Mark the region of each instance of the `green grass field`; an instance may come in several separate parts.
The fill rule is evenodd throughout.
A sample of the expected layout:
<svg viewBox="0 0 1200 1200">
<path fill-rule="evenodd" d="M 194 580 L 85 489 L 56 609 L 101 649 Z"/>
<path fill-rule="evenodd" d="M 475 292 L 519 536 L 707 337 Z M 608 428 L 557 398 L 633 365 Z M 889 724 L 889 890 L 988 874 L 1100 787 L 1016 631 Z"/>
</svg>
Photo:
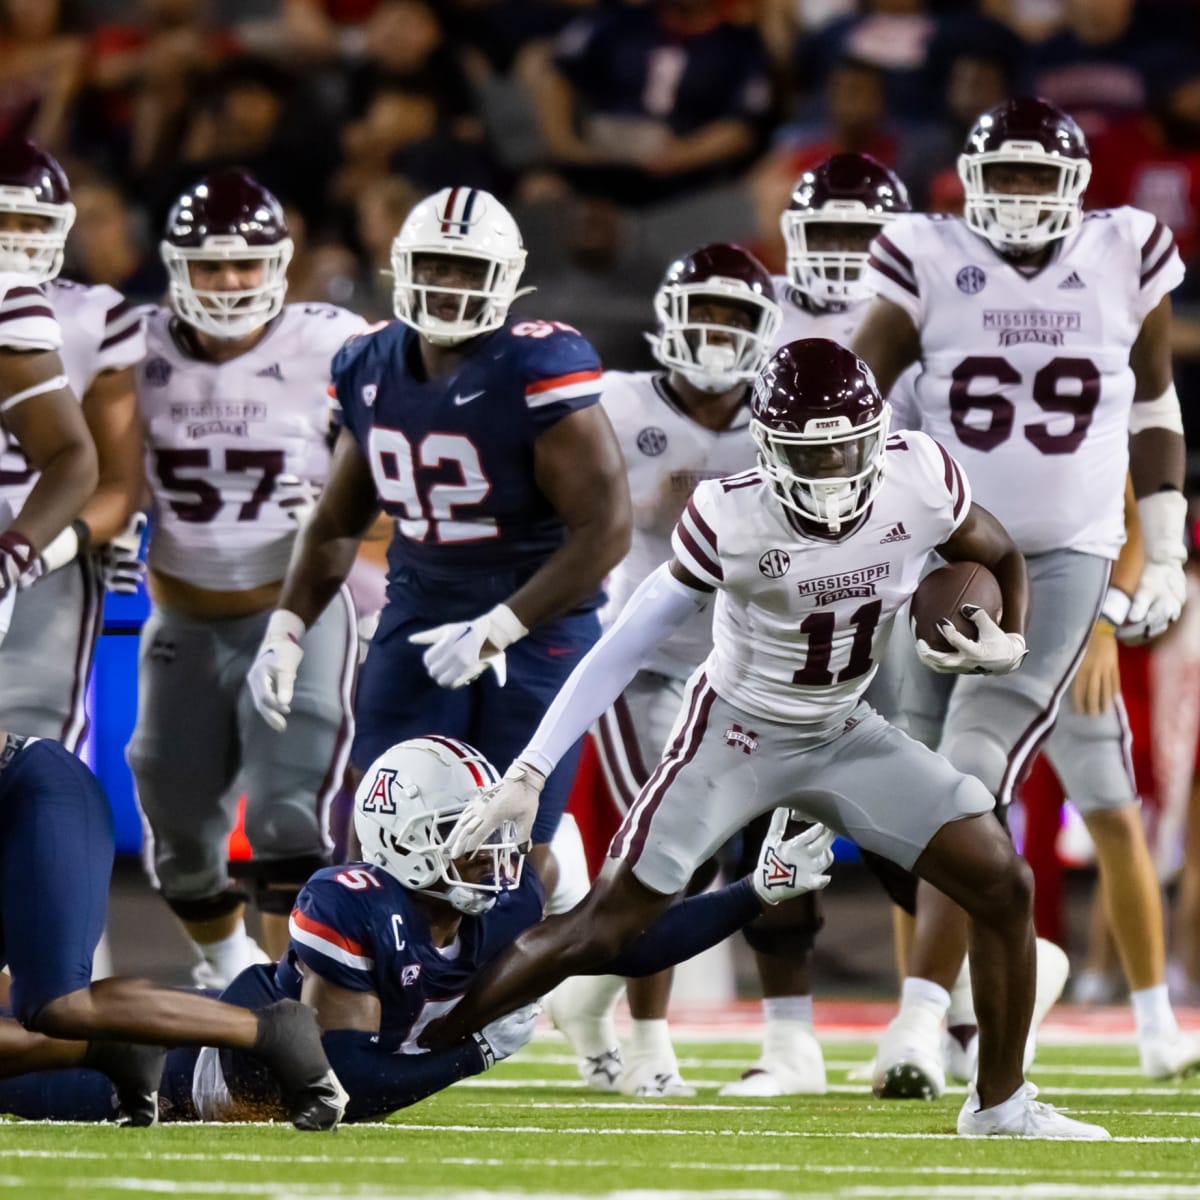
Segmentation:
<svg viewBox="0 0 1200 1200">
<path fill-rule="evenodd" d="M 822 1098 L 767 1101 L 722 1100 L 715 1089 L 753 1061 L 753 1043 L 726 1041 L 677 1043 L 685 1075 L 700 1088 L 696 1099 L 654 1103 L 585 1091 L 578 1082 L 564 1041 L 549 1033 L 512 1061 L 403 1113 L 386 1125 L 344 1128 L 332 1136 L 301 1135 L 285 1126 L 165 1126 L 152 1130 L 10 1123 L 0 1136 L 0 1194 L 96 1200 L 130 1196 L 263 1197 L 274 1200 L 326 1197 L 620 1197 L 624 1200 L 769 1200 L 787 1196 L 955 1198 L 1200 1199 L 1200 1084 L 1141 1086 L 1133 1049 L 1112 1045 L 1044 1046 L 1032 1076 L 1047 1099 L 1111 1129 L 1113 1143 L 969 1141 L 952 1134 L 962 1088 L 934 1104 L 877 1102 L 847 1074 L 874 1049 L 865 1042 L 825 1042 L 831 1092 Z"/>
</svg>

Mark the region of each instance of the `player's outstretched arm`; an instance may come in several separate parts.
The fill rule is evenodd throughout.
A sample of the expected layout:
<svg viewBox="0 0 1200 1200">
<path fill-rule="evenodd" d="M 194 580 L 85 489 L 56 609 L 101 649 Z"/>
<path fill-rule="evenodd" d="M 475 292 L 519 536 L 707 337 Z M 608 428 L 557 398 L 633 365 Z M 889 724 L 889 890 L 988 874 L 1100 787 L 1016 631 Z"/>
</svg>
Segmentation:
<svg viewBox="0 0 1200 1200">
<path fill-rule="evenodd" d="M 543 782 L 566 752 L 623 691 L 652 650 L 688 618 L 705 607 L 713 589 L 695 578 L 674 558 L 651 573 L 636 590 L 614 624 L 576 667 L 550 706 L 525 750 L 509 767 L 500 786 L 468 804 L 447 842 L 451 857 L 472 852 L 505 820 L 515 821 L 519 843 L 529 839 Z"/>
<path fill-rule="evenodd" d="M 570 413 L 539 436 L 534 444 L 534 468 L 538 487 L 567 526 L 567 535 L 562 545 L 506 603 L 526 629 L 531 629 L 577 606 L 599 589 L 608 573 L 629 552 L 632 524 L 631 501 L 621 453 L 608 418 L 599 404 Z"/>
<path fill-rule="evenodd" d="M 53 351 L 24 352 L 0 351 L 0 415 L 40 477 L 7 533 L 25 542 L 24 553 L 30 560 L 22 569 L 33 566 L 32 559 L 75 519 L 98 484 L 97 453 L 79 404 L 71 390 L 58 354 Z"/>
<path fill-rule="evenodd" d="M 1186 460 L 1181 409 L 1172 376 L 1171 341 L 1171 302 L 1168 294 L 1145 317 L 1129 358 L 1135 379 L 1135 394 L 1130 419 L 1130 471 L 1144 537 L 1145 565 L 1129 613 L 1122 640 L 1143 641 L 1162 633 L 1180 615 L 1187 592 L 1183 568 L 1187 555 L 1185 536 L 1187 504 L 1182 492 Z"/>
<path fill-rule="evenodd" d="M 919 334 L 910 317 L 900 306 L 883 297 L 876 297 L 870 304 L 851 341 L 850 348 L 871 367 L 882 395 L 886 396 L 902 372 L 922 355 Z"/>
</svg>

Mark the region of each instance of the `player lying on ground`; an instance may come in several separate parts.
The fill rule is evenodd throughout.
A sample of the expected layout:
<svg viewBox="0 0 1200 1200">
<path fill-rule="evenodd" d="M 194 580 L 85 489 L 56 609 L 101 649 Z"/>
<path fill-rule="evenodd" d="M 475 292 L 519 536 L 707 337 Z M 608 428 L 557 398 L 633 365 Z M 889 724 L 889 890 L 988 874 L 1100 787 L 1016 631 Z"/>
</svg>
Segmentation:
<svg viewBox="0 0 1200 1200">
<path fill-rule="evenodd" d="M 578 667 L 501 786 L 463 817 L 450 849 L 465 853 L 501 821 L 513 819 L 526 837 L 545 774 L 627 684 L 649 651 L 718 592 L 712 654 L 691 679 L 674 740 L 612 843 L 609 864 L 579 907 L 526 932 L 489 969 L 454 1011 L 424 1033 L 424 1045 L 451 1046 L 487 1022 L 617 953 L 662 910 L 708 856 L 751 818 L 782 803 L 915 872 L 954 898 L 972 917 L 972 967 L 980 1028 L 978 1092 L 972 1089 L 957 1121 L 962 1134 L 1106 1138 L 1106 1130 L 1068 1119 L 1034 1100 L 1021 1071 L 1035 983 L 1031 874 L 991 812 L 993 799 L 981 784 L 889 725 L 860 698 L 872 676 L 880 634 L 915 588 L 928 554 L 987 564 L 1003 592 L 1002 627 L 980 609 L 970 609 L 978 640 L 941 626 L 951 651 L 920 650 L 927 665 L 941 671 L 1006 674 L 1023 660 L 1027 586 L 1024 562 L 1002 525 L 975 504 L 957 462 L 920 432 L 888 437 L 889 410 L 864 362 L 833 341 L 811 339 L 786 344 L 755 381 L 750 430 L 760 450 L 757 469 L 698 486 L 674 533 L 674 558 L 647 578 L 609 632 Z"/>
<path fill-rule="evenodd" d="M 190 992 L 159 988 L 148 981 L 118 977 L 91 983 L 93 953 L 104 928 L 114 848 L 111 810 L 104 792 L 88 768 L 56 742 L 0 732 L 0 958 L 11 971 L 11 1019 L 0 1019 L 0 1077 L 71 1067 L 87 1067 L 99 1072 L 110 1114 L 131 1125 L 153 1125 L 158 1115 L 157 1093 L 167 1045 L 219 1045 L 248 1054 L 276 1080 L 286 1100 L 284 1108 L 298 1129 L 334 1129 L 347 1100 L 325 1056 L 312 1010 L 274 995 L 253 1012 Z"/>
<path fill-rule="evenodd" d="M 491 1023 L 460 1044 L 431 1054 L 418 1050 L 415 1039 L 430 1021 L 451 1010 L 482 968 L 542 915 L 544 889 L 507 826 L 465 858 L 451 859 L 443 840 L 471 800 L 500 779 L 491 764 L 463 742 L 429 736 L 394 746 L 370 766 L 356 794 L 355 825 L 367 862 L 319 871 L 305 886 L 292 913 L 290 950 L 275 968 L 250 966 L 221 996 L 232 1004 L 256 1008 L 299 999 L 314 1009 L 324 1030 L 324 1046 L 351 1095 L 348 1120 L 375 1119 L 486 1069 L 528 1043 L 539 1008 L 531 1003 Z M 775 904 L 828 883 L 832 834 L 817 824 L 785 840 L 786 811 L 778 812 L 755 873 L 726 888 L 678 903 L 600 969 L 638 977 L 674 965 L 721 941 Z M 164 1119 L 237 1120 L 278 1116 L 279 1091 L 258 1062 L 240 1051 L 176 1050 L 168 1056 L 162 1090 Z M 92 1071 L 57 1071 L 0 1083 L 0 1110 L 33 1119 L 105 1120 L 114 1115 L 110 1086 Z M 188 995 L 193 1003 L 225 1008 Z"/>
</svg>

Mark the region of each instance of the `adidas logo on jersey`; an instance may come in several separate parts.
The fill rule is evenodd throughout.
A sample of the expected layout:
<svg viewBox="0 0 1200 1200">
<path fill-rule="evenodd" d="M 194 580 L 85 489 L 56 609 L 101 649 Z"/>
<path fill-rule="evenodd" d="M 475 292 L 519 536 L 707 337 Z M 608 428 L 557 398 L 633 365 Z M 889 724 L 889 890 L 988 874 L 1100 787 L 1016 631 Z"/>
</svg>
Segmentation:
<svg viewBox="0 0 1200 1200">
<path fill-rule="evenodd" d="M 880 540 L 880 544 L 884 544 L 910 540 L 911 536 L 905 529 L 903 522 L 899 522 Z"/>
<path fill-rule="evenodd" d="M 262 369 L 256 372 L 256 377 L 267 378 L 272 378 L 279 382 L 283 382 L 283 376 L 279 363 L 274 363 L 269 366 Z"/>
<path fill-rule="evenodd" d="M 1079 276 L 1077 272 L 1073 270 L 1057 287 L 1062 290 L 1076 290 L 1085 288 L 1086 284 Z"/>
</svg>

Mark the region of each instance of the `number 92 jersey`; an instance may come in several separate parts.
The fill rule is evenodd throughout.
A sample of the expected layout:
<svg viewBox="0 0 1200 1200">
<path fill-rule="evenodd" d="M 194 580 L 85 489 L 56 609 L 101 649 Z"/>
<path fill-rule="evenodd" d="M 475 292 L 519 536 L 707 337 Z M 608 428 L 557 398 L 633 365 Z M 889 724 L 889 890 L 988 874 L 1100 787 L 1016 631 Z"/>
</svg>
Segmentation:
<svg viewBox="0 0 1200 1200">
<path fill-rule="evenodd" d="M 1134 377 L 1128 358 L 1145 316 L 1183 279 L 1183 268 L 1170 231 L 1144 211 L 1127 207 L 1088 213 L 1047 265 L 1030 277 L 1019 271 L 957 218 L 919 215 L 898 216 L 872 243 L 869 273 L 873 289 L 908 312 L 922 340 L 922 366 L 914 395 L 922 428 L 952 451 L 968 474 L 977 501 L 1000 518 L 1021 550 L 1031 554 L 1064 548 L 1114 559 L 1124 538 L 1123 500 Z"/>
<path fill-rule="evenodd" d="M 393 575 L 398 567 L 432 578 L 457 579 L 474 574 L 519 573 L 533 570 L 563 542 L 564 524 L 535 482 L 533 445 L 539 436 L 571 412 L 595 404 L 600 395 L 601 366 L 594 349 L 575 329 L 559 322 L 511 319 L 505 326 L 472 342 L 454 373 L 429 381 L 423 374 L 416 332 L 397 322 L 349 343 L 334 361 L 333 376 L 343 424 L 350 430 L 368 461 L 383 509 L 397 521 L 389 557 Z"/>
<path fill-rule="evenodd" d="M 150 568 L 211 590 L 244 590 L 283 579 L 297 527 L 286 511 L 273 501 L 277 477 L 288 474 L 320 485 L 327 478 L 331 408 L 329 392 L 331 358 L 349 337 L 366 327 L 361 317 L 327 304 L 288 304 L 253 348 L 220 364 L 198 356 L 188 329 L 165 308 L 152 309 L 147 324 L 148 355 L 136 372 L 137 401 L 144 432 L 147 474 L 159 514 L 149 552 Z"/>
<path fill-rule="evenodd" d="M 756 468 L 730 478 L 699 483 L 671 539 L 678 561 L 699 580 L 717 589 L 713 648 L 704 668 L 715 691 L 728 702 L 762 719 L 826 729 L 849 717 L 876 672 L 880 636 L 919 583 L 929 552 L 944 543 L 967 516 L 972 496 L 963 470 L 942 447 L 921 432 L 907 431 L 888 438 L 883 479 L 858 528 L 838 542 L 809 536 L 797 529 Z"/>
</svg>

